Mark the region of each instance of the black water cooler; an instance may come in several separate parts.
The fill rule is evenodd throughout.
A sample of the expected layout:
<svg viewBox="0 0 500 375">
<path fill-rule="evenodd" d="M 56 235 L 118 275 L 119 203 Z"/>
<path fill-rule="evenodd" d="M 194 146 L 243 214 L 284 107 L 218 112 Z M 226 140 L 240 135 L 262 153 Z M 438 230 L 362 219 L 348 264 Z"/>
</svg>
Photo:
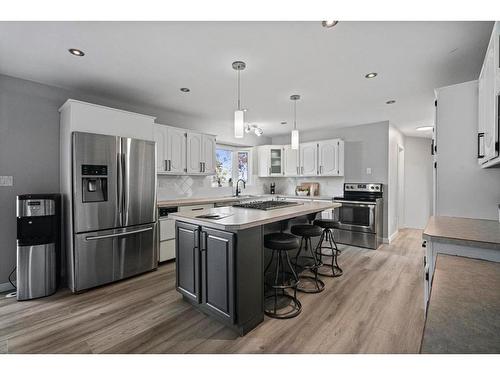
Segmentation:
<svg viewBox="0 0 500 375">
<path fill-rule="evenodd" d="M 17 196 L 17 271 L 16 275 L 17 287 L 17 300 L 27 300 L 47 296 L 56 292 L 59 282 L 61 255 L 61 194 L 29 194 Z"/>
</svg>

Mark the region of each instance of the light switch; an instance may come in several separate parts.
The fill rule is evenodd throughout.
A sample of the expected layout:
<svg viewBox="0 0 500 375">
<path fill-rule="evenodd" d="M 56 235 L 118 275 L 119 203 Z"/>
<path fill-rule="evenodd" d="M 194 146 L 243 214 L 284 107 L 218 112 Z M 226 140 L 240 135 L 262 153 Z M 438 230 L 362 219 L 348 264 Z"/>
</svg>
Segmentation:
<svg viewBox="0 0 500 375">
<path fill-rule="evenodd" d="M 13 186 L 13 176 L 0 176 L 0 186 Z"/>
<path fill-rule="evenodd" d="M 366 173 L 367 175 L 371 175 L 372 171 L 372 169 L 370 168 L 366 168 Z"/>
</svg>

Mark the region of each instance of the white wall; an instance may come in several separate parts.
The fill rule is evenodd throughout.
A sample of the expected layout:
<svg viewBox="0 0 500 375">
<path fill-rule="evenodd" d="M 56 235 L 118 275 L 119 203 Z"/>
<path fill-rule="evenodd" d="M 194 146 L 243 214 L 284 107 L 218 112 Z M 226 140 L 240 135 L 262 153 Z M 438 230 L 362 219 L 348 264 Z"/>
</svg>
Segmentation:
<svg viewBox="0 0 500 375">
<path fill-rule="evenodd" d="M 405 141 L 405 205 L 404 226 L 410 228 L 423 229 L 425 226 L 431 213 L 432 201 L 432 167 L 431 140 L 426 138 L 410 137 L 406 136 Z"/>
<path fill-rule="evenodd" d="M 388 227 L 388 235 L 390 240 L 398 232 L 398 218 L 399 214 L 398 195 L 398 147 L 405 147 L 405 137 L 401 132 L 392 126 L 389 126 L 388 133 L 388 188 L 385 193 L 385 200 L 387 203 Z"/>
<path fill-rule="evenodd" d="M 437 89 L 437 98 L 436 140 L 437 150 L 437 196 L 436 215 L 498 220 L 498 204 L 500 204 L 500 168 L 482 169 L 477 162 L 477 143 L 478 95 L 477 80 Z"/>
<path fill-rule="evenodd" d="M 384 189 L 387 190 L 388 176 L 388 131 L 389 125 L 388 121 L 379 122 L 349 127 L 339 128 L 329 127 L 300 133 L 300 141 L 304 142 L 332 138 L 342 138 L 345 142 L 345 177 L 281 178 L 265 178 L 269 183 L 273 181 L 277 182 L 278 193 L 285 193 L 294 192 L 295 186 L 303 181 L 320 182 L 320 194 L 329 196 L 342 195 L 343 182 L 371 182 L 384 184 Z M 281 136 L 273 137 L 272 144 L 290 144 L 290 134 Z M 387 202 L 384 206 L 384 232 L 383 237 L 387 239 L 388 217 Z M 367 174 L 367 168 L 371 168 L 371 174 Z"/>
</svg>

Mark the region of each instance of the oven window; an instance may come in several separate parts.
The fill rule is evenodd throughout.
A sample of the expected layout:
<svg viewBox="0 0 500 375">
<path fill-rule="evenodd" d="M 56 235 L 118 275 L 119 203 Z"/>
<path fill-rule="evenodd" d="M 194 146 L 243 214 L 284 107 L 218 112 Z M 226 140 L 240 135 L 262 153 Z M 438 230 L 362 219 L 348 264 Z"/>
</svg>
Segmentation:
<svg viewBox="0 0 500 375">
<path fill-rule="evenodd" d="M 339 208 L 339 221 L 344 224 L 364 226 L 370 226 L 370 207 L 349 206 L 345 204 Z"/>
</svg>

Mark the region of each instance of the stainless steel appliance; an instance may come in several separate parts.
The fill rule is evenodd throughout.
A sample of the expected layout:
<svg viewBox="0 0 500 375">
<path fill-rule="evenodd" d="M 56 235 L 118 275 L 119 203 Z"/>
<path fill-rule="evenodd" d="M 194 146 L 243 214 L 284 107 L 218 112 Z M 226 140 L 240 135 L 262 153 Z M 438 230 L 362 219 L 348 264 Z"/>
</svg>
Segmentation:
<svg viewBox="0 0 500 375">
<path fill-rule="evenodd" d="M 233 207 L 247 208 L 250 209 L 268 210 L 272 210 L 302 204 L 302 203 L 290 201 L 280 200 L 269 200 L 267 201 L 257 201 L 245 203 L 234 204 Z"/>
<path fill-rule="evenodd" d="M 60 230 L 61 204 L 61 198 L 59 194 L 29 194 L 17 196 L 16 206 L 17 210 L 17 249 L 16 278 L 17 300 L 27 300 L 47 296 L 56 292 L 59 281 L 61 234 Z"/>
<path fill-rule="evenodd" d="M 342 206 L 334 211 L 334 218 L 336 221 L 334 233 L 337 242 L 357 246 L 375 249 L 379 247 L 382 242 L 383 230 L 383 184 L 377 183 L 344 183 L 344 197 L 334 197 L 334 201 L 342 203 Z"/>
<path fill-rule="evenodd" d="M 155 142 L 121 137 L 77 132 L 72 133 L 72 242 L 68 251 L 69 269 L 69 285 L 73 292 L 77 292 L 142 273 L 157 268 L 157 259 L 158 243 L 156 223 L 156 149 Z"/>
</svg>

